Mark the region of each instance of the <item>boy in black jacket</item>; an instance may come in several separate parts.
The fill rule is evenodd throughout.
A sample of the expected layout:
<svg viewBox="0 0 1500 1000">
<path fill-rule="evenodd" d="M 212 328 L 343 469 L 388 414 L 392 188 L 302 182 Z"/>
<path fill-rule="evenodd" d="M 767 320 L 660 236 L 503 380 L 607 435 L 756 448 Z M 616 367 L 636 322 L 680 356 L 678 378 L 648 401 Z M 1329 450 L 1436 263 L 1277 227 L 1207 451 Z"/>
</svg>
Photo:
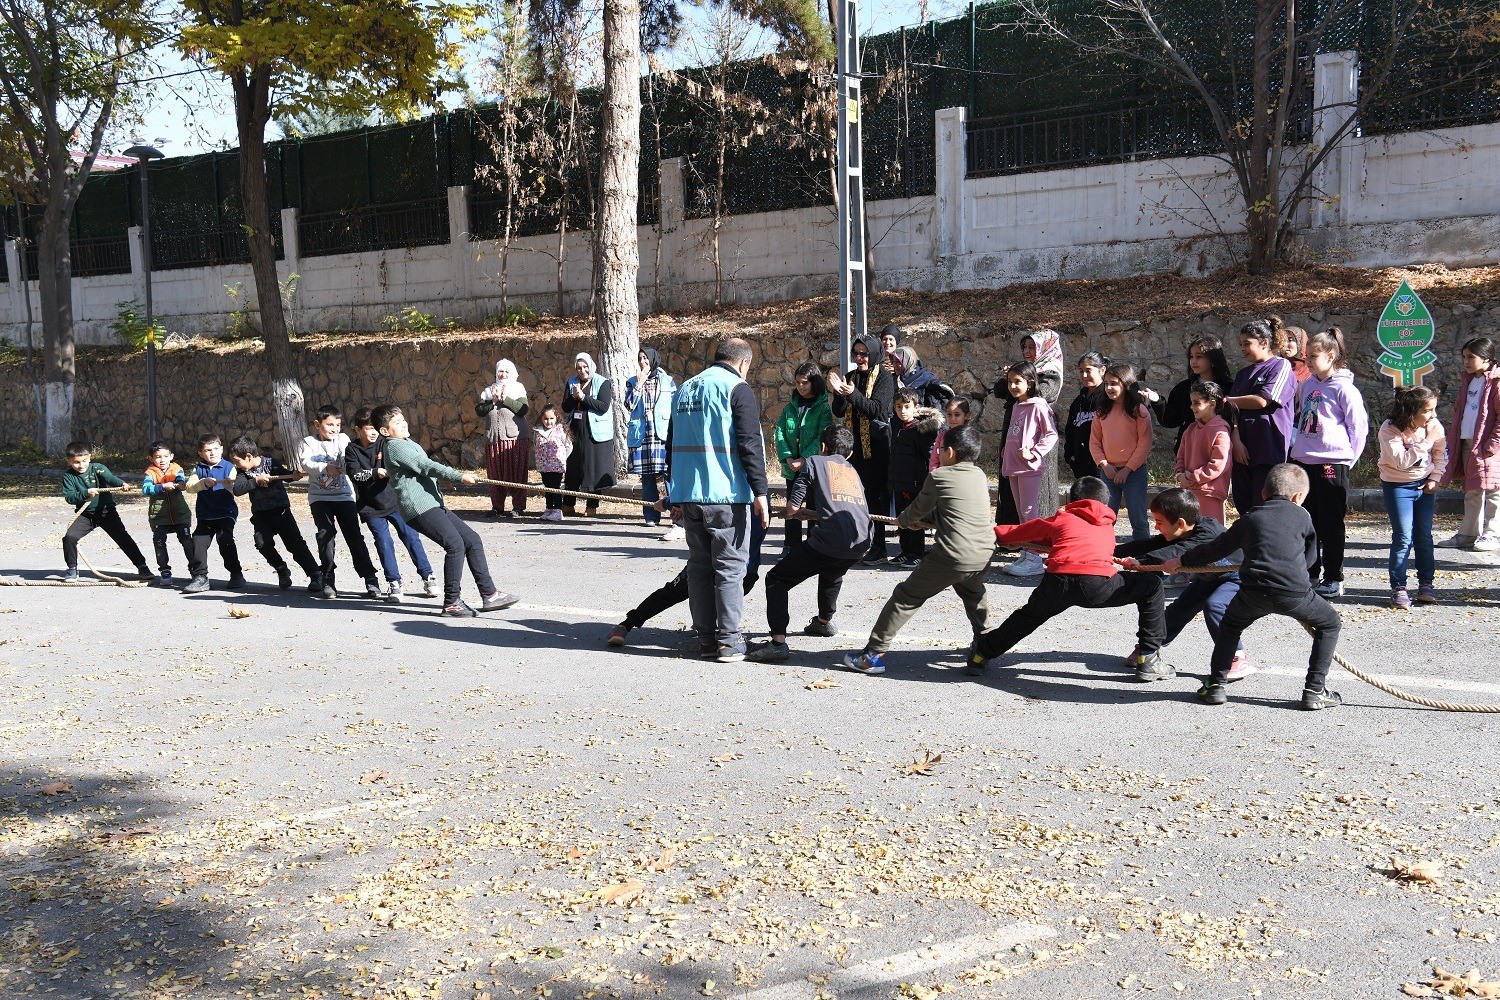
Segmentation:
<svg viewBox="0 0 1500 1000">
<path fill-rule="evenodd" d="M 1161 565 L 1164 572 L 1174 572 L 1182 566 L 1205 566 L 1223 558 L 1237 548 L 1243 551 L 1240 592 L 1230 604 L 1219 627 L 1211 663 L 1212 674 L 1197 696 L 1208 705 L 1222 705 L 1227 701 L 1226 682 L 1233 655 L 1243 631 L 1260 618 L 1277 613 L 1290 617 L 1312 630 L 1313 642 L 1302 700 L 1303 710 L 1319 710 L 1343 704 L 1340 696 L 1325 687 L 1341 626 L 1339 615 L 1329 603 L 1312 591 L 1308 572 L 1317 559 L 1317 540 L 1310 516 L 1301 505 L 1310 487 L 1306 472 L 1296 464 L 1282 463 L 1269 470 L 1262 495 L 1264 503 L 1246 513 L 1219 537 Z"/>
<path fill-rule="evenodd" d="M 66 569 L 63 579 L 69 582 L 77 582 L 78 542 L 96 528 L 102 528 L 134 564 L 141 581 L 154 579 L 141 551 L 125 527 L 116 508 L 113 493 L 101 491 L 112 488 L 127 492 L 132 489 L 102 464 L 92 462 L 91 446 L 87 442 L 75 441 L 65 446 L 69 470 L 63 476 L 63 494 L 65 499 L 74 506 L 76 515 L 64 536 L 63 544 Z"/>
<path fill-rule="evenodd" d="M 938 434 L 945 426 L 942 414 L 937 409 L 921 407 L 919 393 L 910 389 L 903 389 L 895 394 L 894 408 L 895 422 L 893 426 L 888 485 L 897 515 L 920 493 L 929 473 L 932 448 Z M 899 529 L 900 552 L 889 563 L 908 569 L 915 568 L 925 554 L 925 530 Z"/>
<path fill-rule="evenodd" d="M 345 463 L 354 488 L 359 516 L 365 523 L 374 541 L 387 584 L 383 599 L 388 603 L 400 603 L 403 595 L 402 581 L 391 531 L 395 530 L 423 581 L 425 597 L 438 597 L 441 593 L 420 536 L 400 515 L 391 481 L 384 467 L 384 441 L 374 424 L 371 409 L 362 407 L 352 418 L 354 433 L 345 453 Z"/>
<path fill-rule="evenodd" d="M 1184 488 L 1173 488 L 1161 492 L 1152 499 L 1150 509 L 1157 533 L 1145 539 L 1126 542 L 1115 547 L 1115 559 L 1128 572 L 1158 566 L 1196 546 L 1217 539 L 1226 529 L 1217 519 L 1201 516 L 1197 496 Z M 1166 634 L 1163 646 L 1173 641 L 1201 610 L 1211 639 L 1216 639 L 1221 621 L 1228 606 L 1240 589 L 1240 577 L 1232 570 L 1219 574 L 1192 574 L 1190 583 L 1165 610 Z M 1165 679 L 1174 675 L 1176 671 L 1162 660 L 1155 664 L 1145 662 L 1138 646 L 1126 661 L 1136 669 L 1136 681 L 1147 682 Z M 1241 647 L 1236 652 L 1226 680 L 1233 683 L 1256 671 Z M 1241 554 L 1236 550 L 1224 557 L 1221 562 L 1231 565 L 1239 564 Z"/>
<path fill-rule="evenodd" d="M 250 495 L 251 522 L 255 547 L 277 574 L 279 589 L 290 589 L 293 582 L 289 567 L 275 547 L 279 537 L 288 552 L 308 576 L 308 593 L 321 593 L 323 581 L 319 565 L 312 555 L 292 513 L 284 477 L 301 478 L 302 474 L 294 473 L 270 456 L 263 456 L 254 440 L 243 435 L 231 441 L 228 451 L 237 473 L 232 485 L 234 496 Z"/>
</svg>

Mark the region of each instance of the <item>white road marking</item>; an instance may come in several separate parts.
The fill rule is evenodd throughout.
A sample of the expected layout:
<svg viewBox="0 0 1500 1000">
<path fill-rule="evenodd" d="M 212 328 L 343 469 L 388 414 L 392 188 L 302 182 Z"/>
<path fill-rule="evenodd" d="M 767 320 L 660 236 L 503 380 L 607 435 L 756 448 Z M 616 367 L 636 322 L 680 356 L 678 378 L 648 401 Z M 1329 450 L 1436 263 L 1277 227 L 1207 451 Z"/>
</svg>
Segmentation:
<svg viewBox="0 0 1500 1000">
<path fill-rule="evenodd" d="M 806 979 L 758 990 L 745 994 L 745 1000 L 810 1000 L 821 991 L 836 996 L 855 991 L 912 981 L 941 968 L 991 957 L 1020 945 L 1054 937 L 1056 932 L 1051 927 L 1020 921 L 987 933 L 980 933 L 864 962 L 833 973 L 820 989 Z"/>
</svg>

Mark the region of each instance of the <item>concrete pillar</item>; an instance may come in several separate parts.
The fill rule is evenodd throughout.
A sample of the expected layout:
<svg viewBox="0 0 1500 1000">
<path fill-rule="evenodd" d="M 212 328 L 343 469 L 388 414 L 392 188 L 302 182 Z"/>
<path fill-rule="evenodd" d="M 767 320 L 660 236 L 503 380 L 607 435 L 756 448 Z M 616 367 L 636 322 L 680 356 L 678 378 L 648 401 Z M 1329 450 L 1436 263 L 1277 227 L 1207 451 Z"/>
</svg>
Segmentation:
<svg viewBox="0 0 1500 1000">
<path fill-rule="evenodd" d="M 1316 150 L 1327 149 L 1336 134 L 1353 116 L 1358 99 L 1358 53 L 1353 50 L 1317 54 L 1315 66 L 1313 103 L 1315 111 L 1313 142 Z M 1348 224 L 1358 190 L 1355 157 L 1358 151 L 1347 135 L 1335 150 L 1328 154 L 1314 173 L 1313 184 L 1318 199 L 1312 208 L 1312 227 L 1317 228 L 1341 227 Z"/>
<path fill-rule="evenodd" d="M 292 207 L 280 209 L 282 229 L 283 250 L 282 259 L 288 274 L 300 272 L 300 240 L 298 227 L 299 221 L 299 209 Z"/>
<path fill-rule="evenodd" d="M 939 259 L 961 256 L 967 252 L 966 226 L 965 185 L 967 169 L 966 109 L 961 107 L 939 109 L 935 117 L 935 139 L 937 243 L 936 254 Z"/>
<path fill-rule="evenodd" d="M 471 297 L 472 293 L 474 254 L 470 233 L 469 187 L 462 185 L 447 187 L 448 211 L 450 234 L 450 289 L 456 301 L 460 302 Z"/>
<path fill-rule="evenodd" d="M 660 165 L 660 181 L 659 204 L 661 239 L 661 268 L 660 283 L 662 302 L 655 304 L 656 309 L 684 307 L 682 284 L 685 248 L 683 244 L 685 235 L 685 158 L 677 157 L 661 160 Z"/>
<path fill-rule="evenodd" d="M 132 280 L 132 296 L 137 304 L 144 306 L 147 292 L 147 277 L 145 271 L 144 247 L 142 227 L 132 225 L 128 230 L 128 243 Z"/>
<path fill-rule="evenodd" d="M 8 292 L 7 300 L 11 322 L 20 323 L 24 321 L 25 311 L 25 301 L 24 296 L 28 293 L 27 284 L 21 280 L 22 257 L 20 241 L 13 239 L 6 239 L 3 247 L 7 268 L 8 282 L 7 286 Z"/>
</svg>

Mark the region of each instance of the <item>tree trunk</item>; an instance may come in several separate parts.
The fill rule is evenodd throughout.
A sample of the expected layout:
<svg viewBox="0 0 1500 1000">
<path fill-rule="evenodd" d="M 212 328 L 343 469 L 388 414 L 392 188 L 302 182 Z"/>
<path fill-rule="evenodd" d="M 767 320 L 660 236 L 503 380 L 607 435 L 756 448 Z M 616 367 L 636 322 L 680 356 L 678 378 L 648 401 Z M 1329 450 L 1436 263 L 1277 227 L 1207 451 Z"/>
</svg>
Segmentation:
<svg viewBox="0 0 1500 1000">
<path fill-rule="evenodd" d="M 291 348 L 280 289 L 268 205 L 264 133 L 269 114 L 269 72 L 260 70 L 251 75 L 237 75 L 233 78 L 239 143 L 239 173 L 243 218 L 246 226 L 252 273 L 256 290 L 267 367 L 271 382 L 271 401 L 283 461 L 291 468 L 300 469 L 298 458 L 307 423 L 304 397 L 300 381 L 296 356 Z"/>
<path fill-rule="evenodd" d="M 1271 61 L 1275 49 L 1272 36 L 1277 21 L 1276 14 L 1280 0 L 1257 0 L 1253 47 L 1252 97 L 1253 104 L 1249 158 L 1250 203 L 1248 207 L 1246 228 L 1250 246 L 1248 265 L 1251 274 L 1263 274 L 1272 264 L 1276 231 L 1279 223 L 1278 190 L 1279 179 L 1272 175 L 1270 161 L 1272 134 Z"/>
<path fill-rule="evenodd" d="M 639 263 L 637 216 L 640 146 L 640 0 L 605 0 L 603 16 L 603 41 L 605 73 L 601 126 L 598 224 L 596 228 L 595 320 L 600 342 L 600 372 L 614 382 L 615 399 L 624 399 L 624 381 L 639 368 L 639 311 L 637 286 Z M 615 407 L 617 462 L 623 469 L 628 463 L 623 405 Z"/>
<path fill-rule="evenodd" d="M 71 286 L 72 274 L 67 220 L 68 207 L 60 180 L 50 186 L 38 243 L 39 291 L 44 350 L 43 386 L 44 446 L 48 455 L 62 455 L 74 431 L 72 417 L 76 368 Z"/>
</svg>

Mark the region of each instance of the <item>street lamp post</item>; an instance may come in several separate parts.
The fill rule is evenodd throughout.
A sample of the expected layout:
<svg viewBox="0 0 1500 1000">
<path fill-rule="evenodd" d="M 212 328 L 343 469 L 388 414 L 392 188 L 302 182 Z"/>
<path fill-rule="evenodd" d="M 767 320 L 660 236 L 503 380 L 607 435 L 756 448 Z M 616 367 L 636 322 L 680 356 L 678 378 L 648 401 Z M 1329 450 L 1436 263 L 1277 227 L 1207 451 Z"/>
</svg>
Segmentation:
<svg viewBox="0 0 1500 1000">
<path fill-rule="evenodd" d="M 152 289 L 152 245 L 151 241 L 148 169 L 149 160 L 163 158 L 163 154 L 152 146 L 135 145 L 124 151 L 123 155 L 138 160 L 141 184 L 141 226 L 142 258 L 145 275 L 145 315 L 147 354 L 146 369 L 148 420 L 148 440 L 154 443 L 158 438 L 158 418 L 156 364 L 156 341 L 154 329 Z"/>
</svg>

